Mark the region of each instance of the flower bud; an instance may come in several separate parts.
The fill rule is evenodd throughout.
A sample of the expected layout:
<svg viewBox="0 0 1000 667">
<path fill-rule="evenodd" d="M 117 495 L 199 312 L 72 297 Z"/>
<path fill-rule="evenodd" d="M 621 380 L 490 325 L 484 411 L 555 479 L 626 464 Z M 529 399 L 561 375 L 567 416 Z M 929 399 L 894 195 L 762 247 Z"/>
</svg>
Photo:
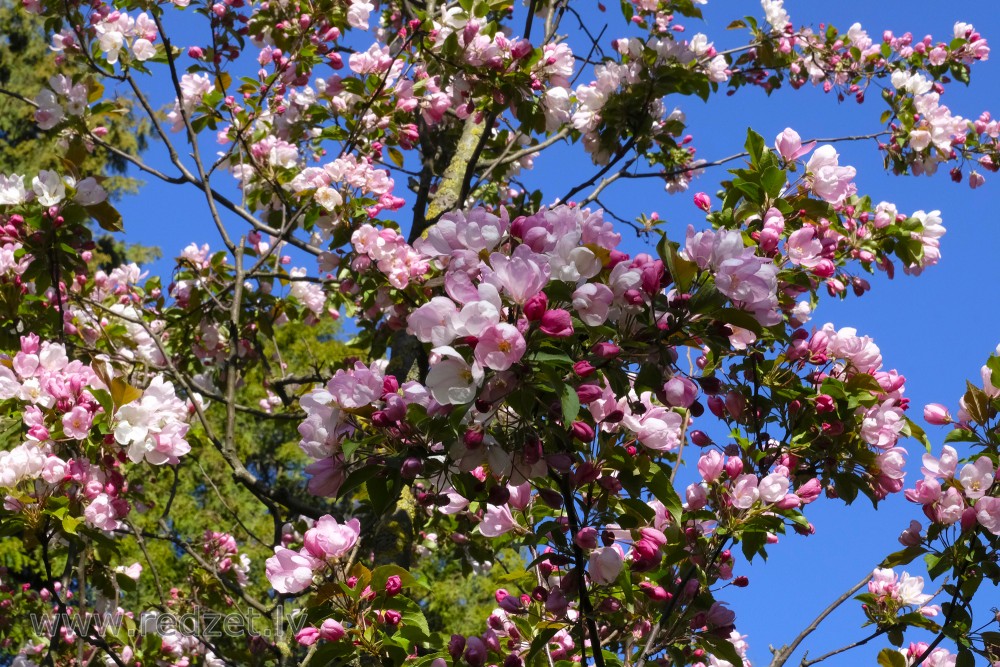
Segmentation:
<svg viewBox="0 0 1000 667">
<path fill-rule="evenodd" d="M 543 292 L 539 292 L 527 300 L 523 308 L 524 315 L 528 320 L 533 322 L 541 320 L 547 310 L 548 302 L 547 296 Z"/>
<path fill-rule="evenodd" d="M 953 421 L 946 407 L 940 404 L 933 403 L 925 406 L 923 412 L 925 421 L 933 425 L 945 425 Z"/>
<path fill-rule="evenodd" d="M 346 634 L 343 625 L 334 619 L 326 619 L 321 625 L 319 631 L 319 637 L 327 641 L 337 641 L 343 637 Z"/>
</svg>

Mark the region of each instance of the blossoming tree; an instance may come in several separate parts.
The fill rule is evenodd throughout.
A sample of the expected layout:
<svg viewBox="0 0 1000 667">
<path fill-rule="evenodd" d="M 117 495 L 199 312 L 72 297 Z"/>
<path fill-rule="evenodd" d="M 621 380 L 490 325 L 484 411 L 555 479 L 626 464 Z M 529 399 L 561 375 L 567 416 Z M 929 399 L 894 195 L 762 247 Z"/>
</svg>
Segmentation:
<svg viewBox="0 0 1000 667">
<path fill-rule="evenodd" d="M 745 562 L 767 555 L 784 532 L 811 533 L 809 505 L 819 497 L 878 502 L 898 492 L 923 510 L 857 592 L 872 637 L 883 643 L 881 666 L 967 665 L 1000 659 L 995 621 L 972 603 L 981 584 L 999 582 L 1000 486 L 996 483 L 1000 356 L 992 356 L 956 406 L 928 405 L 923 421 L 953 427 L 923 460 L 923 481 L 904 481 L 906 446 L 933 448 L 909 408 L 903 375 L 885 363 L 876 342 L 853 327 L 808 324 L 825 299 L 865 294 L 870 272 L 919 274 L 937 262 L 943 227 L 938 211 L 906 212 L 861 192 L 831 142 L 805 141 L 790 127 L 771 141 L 750 130 L 741 154 L 715 163 L 697 160 L 686 132 L 682 98 L 812 86 L 882 107 L 870 133 L 893 172 L 920 175 L 970 166 L 973 187 L 1000 164 L 997 121 L 958 117 L 942 100 L 990 50 L 972 25 L 957 23 L 945 39 L 794 26 L 779 0 L 762 0 L 760 14 L 733 21 L 746 44 L 720 52 L 696 27 L 704 0 L 635 0 L 603 13 L 604 31 L 567 0 L 344 1 L 189 2 L 24 0 L 21 10 L 42 17 L 56 62 L 67 67 L 33 96 L 0 90 L 33 109 L 36 124 L 62 141 L 64 169 L 0 175 L 0 301 L 5 356 L 0 361 L 2 535 L 20 545 L 20 558 L 0 574 L 0 641 L 20 665 L 358 664 L 483 665 L 746 665 L 747 639 L 722 599 L 725 585 L 746 586 Z M 147 177 L 201 193 L 213 244 L 184 247 L 169 280 L 146 278 L 136 265 L 95 270 L 91 226 L 129 230 L 83 161 L 98 147 Z M 656 214 L 625 220 L 601 208 L 601 194 L 637 179 L 660 179 L 669 193 L 684 192 L 701 171 L 725 164 L 730 171 L 717 196 L 693 195 L 703 220 L 680 235 L 664 231 Z M 492 613 L 475 630 L 455 633 L 432 614 L 435 577 L 456 561 L 471 575 L 502 566 Z M 102 122 L 121 105 L 120 94 L 144 111 L 167 157 L 160 165 L 115 146 Z M 532 162 L 552 150 L 576 151 L 577 184 L 565 193 L 538 190 Z M 320 358 L 314 351 L 338 316 L 351 319 L 351 348 Z M 264 435 L 294 428 L 298 454 L 263 461 Z M 228 629 L 161 622 L 207 611 L 226 615 Z M 829 610 L 788 645 L 773 650 L 773 666 L 785 664 Z M 154 108 L 150 91 L 168 89 L 175 101 L 165 114 Z M 639 252 L 625 253 L 622 234 L 635 230 Z M 941 587 L 926 593 L 922 570 Z"/>
</svg>

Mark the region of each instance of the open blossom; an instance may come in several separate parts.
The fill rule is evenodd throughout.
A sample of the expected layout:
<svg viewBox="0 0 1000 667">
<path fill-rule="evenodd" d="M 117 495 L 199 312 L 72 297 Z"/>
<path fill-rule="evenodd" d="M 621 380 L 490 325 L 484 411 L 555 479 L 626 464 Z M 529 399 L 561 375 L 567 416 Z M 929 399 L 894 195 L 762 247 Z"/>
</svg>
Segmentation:
<svg viewBox="0 0 1000 667">
<path fill-rule="evenodd" d="M 772 473 L 761 479 L 758 485 L 758 489 L 761 500 L 768 503 L 775 503 L 783 499 L 788 492 L 790 481 L 786 475 L 779 473 Z"/>
<path fill-rule="evenodd" d="M 815 267 L 820 261 L 823 248 L 822 243 L 816 236 L 816 229 L 810 225 L 805 225 L 790 235 L 786 243 L 786 253 L 790 262 L 795 265 L 800 265 L 809 268 Z"/>
<path fill-rule="evenodd" d="M 421 342 L 430 343 L 436 347 L 447 345 L 454 341 L 457 334 L 455 321 L 459 313 L 458 308 L 452 300 L 446 297 L 437 296 L 413 311 L 407 318 L 408 331 L 417 337 Z"/>
<path fill-rule="evenodd" d="M 864 414 L 861 427 L 861 434 L 864 440 L 875 447 L 885 450 L 891 447 L 896 443 L 905 424 L 902 411 L 896 404 L 893 398 L 881 404 L 870 409 Z"/>
<path fill-rule="evenodd" d="M 825 145 L 816 149 L 806 166 L 807 171 L 811 176 L 811 186 L 814 193 L 821 198 L 831 203 L 837 204 L 856 192 L 856 187 L 852 182 L 856 174 L 855 167 L 843 167 L 839 165 L 839 155 L 832 145 Z"/>
<path fill-rule="evenodd" d="M 968 464 L 963 467 L 958 477 L 967 498 L 974 501 L 984 496 L 993 484 L 994 480 L 994 467 L 992 461 L 983 455 L 973 463 Z"/>
<path fill-rule="evenodd" d="M 739 307 L 752 313 L 762 325 L 771 326 L 781 321 L 781 315 L 777 308 L 777 268 L 770 259 L 757 256 L 753 248 L 744 246 L 741 232 L 733 230 L 695 232 L 693 227 L 689 225 L 683 256 L 697 264 L 702 270 L 710 269 L 715 272 L 716 288 Z"/>
<path fill-rule="evenodd" d="M 526 343 L 520 331 L 511 324 L 501 323 L 490 327 L 483 331 L 475 348 L 475 358 L 480 365 L 489 368 L 500 371 L 506 370 L 519 361 L 526 351 Z"/>
<path fill-rule="evenodd" d="M 474 400 L 476 392 L 483 379 L 483 370 L 478 363 L 470 365 L 457 350 L 449 346 L 441 346 L 433 349 L 431 353 L 439 359 L 431 365 L 427 376 L 426 385 L 434 399 L 440 404 L 464 404 Z"/>
<path fill-rule="evenodd" d="M 748 509 L 754 505 L 760 497 L 760 494 L 757 477 L 752 474 L 741 474 L 733 482 L 730 490 L 733 506 L 740 509 Z"/>
<path fill-rule="evenodd" d="M 0 173 L 0 205 L 11 206 L 21 204 L 25 199 L 27 194 L 24 183 L 24 177 L 20 175 L 15 174 L 8 176 Z"/>
<path fill-rule="evenodd" d="M 831 357 L 850 362 L 858 372 L 866 373 L 880 368 L 882 364 L 882 358 L 880 350 L 869 336 L 858 336 L 855 328 L 846 327 L 835 331 L 833 325 L 828 323 L 822 329 L 828 338 L 826 353 Z"/>
<path fill-rule="evenodd" d="M 357 542 L 360 535 L 360 522 L 356 519 L 352 519 L 340 525 L 336 519 L 329 515 L 323 515 L 305 534 L 303 542 L 305 550 L 312 556 L 318 559 L 325 560 L 340 558 L 348 554 Z"/>
<path fill-rule="evenodd" d="M 121 407 L 115 415 L 117 423 L 114 434 L 115 440 L 127 448 L 128 457 L 135 463 L 144 460 L 155 465 L 161 465 L 165 463 L 176 464 L 180 456 L 188 453 L 192 449 L 185 439 L 188 429 L 186 404 L 175 395 L 173 385 L 158 375 L 151 382 L 140 398 Z"/>
<path fill-rule="evenodd" d="M 1000 535 L 1000 498 L 986 496 L 979 499 L 976 503 L 975 508 L 977 521 L 988 531 L 994 535 Z"/>
<path fill-rule="evenodd" d="M 624 567 L 624 556 L 619 545 L 598 548 L 591 552 L 589 559 L 589 573 L 592 580 L 599 585 L 609 585 L 615 582 Z"/>
<path fill-rule="evenodd" d="M 100 530 L 114 530 L 118 528 L 120 524 L 115 505 L 107 494 L 102 493 L 91 500 L 84 511 L 84 517 L 88 524 Z"/>
<path fill-rule="evenodd" d="M 60 203 L 65 197 L 66 193 L 66 189 L 64 181 L 56 172 L 48 170 L 41 170 L 32 180 L 32 189 L 36 196 L 38 202 L 44 206 L 54 206 Z"/>
<path fill-rule="evenodd" d="M 509 255 L 502 253 L 494 253 L 490 255 L 490 271 L 486 272 L 484 279 L 502 290 L 516 303 L 522 305 L 542 290 L 549 280 L 551 270 L 548 259 L 545 255 L 534 252 L 528 245 L 520 245 Z"/>
<path fill-rule="evenodd" d="M 924 585 L 923 577 L 912 576 L 905 572 L 901 575 L 897 575 L 891 568 L 878 568 L 873 571 L 872 577 L 868 584 L 868 592 L 883 600 L 892 600 L 902 605 L 907 606 L 921 607 L 932 599 L 931 595 L 922 593 Z"/>
<path fill-rule="evenodd" d="M 479 526 L 480 533 L 486 537 L 497 537 L 508 532 L 516 527 L 517 523 L 507 505 L 498 506 L 494 505 L 487 505 L 487 509 Z"/>
<path fill-rule="evenodd" d="M 627 414 L 622 421 L 622 425 L 634 433 L 641 444 L 650 449 L 657 451 L 671 451 L 677 448 L 681 440 L 682 435 L 683 417 L 678 413 L 666 408 L 652 406 L 640 415 Z"/>
<path fill-rule="evenodd" d="M 265 565 L 266 576 L 272 586 L 278 593 L 295 594 L 303 591 L 311 585 L 314 571 L 322 565 L 322 561 L 307 554 L 294 551 L 281 546 L 275 546 L 274 555 L 266 560 Z"/>
</svg>

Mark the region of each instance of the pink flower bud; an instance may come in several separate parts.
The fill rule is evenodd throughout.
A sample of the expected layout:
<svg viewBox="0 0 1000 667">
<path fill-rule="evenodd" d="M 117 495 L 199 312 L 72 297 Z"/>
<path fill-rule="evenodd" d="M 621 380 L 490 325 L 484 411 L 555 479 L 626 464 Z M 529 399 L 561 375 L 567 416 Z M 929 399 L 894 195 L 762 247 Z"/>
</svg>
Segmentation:
<svg viewBox="0 0 1000 667">
<path fill-rule="evenodd" d="M 692 430 L 689 434 L 692 443 L 700 447 L 704 447 L 709 446 L 712 442 L 711 438 L 705 433 L 699 430 Z"/>
<path fill-rule="evenodd" d="M 724 464 L 724 468 L 729 478 L 734 479 L 742 473 L 743 469 L 743 464 L 742 460 L 736 457 L 729 457 Z"/>
<path fill-rule="evenodd" d="M 593 428 L 585 422 L 581 421 L 574 421 L 571 427 L 571 432 L 574 438 L 583 442 L 591 442 L 593 439 L 595 434 Z"/>
<path fill-rule="evenodd" d="M 600 398 L 603 394 L 603 390 L 598 385 L 592 384 L 586 384 L 577 387 L 576 392 L 581 404 L 588 404 Z"/>
<path fill-rule="evenodd" d="M 606 343 L 598 343 L 593 346 L 592 351 L 594 354 L 604 359 L 611 359 L 616 357 L 621 353 L 621 348 L 614 344 L 604 342 Z"/>
<path fill-rule="evenodd" d="M 328 641 L 337 641 L 346 635 L 343 625 L 334 619 L 327 619 L 320 625 L 319 633 L 321 638 Z"/>
<path fill-rule="evenodd" d="M 385 586 L 385 592 L 390 596 L 396 596 L 402 589 L 401 578 L 397 575 L 392 575 L 387 580 Z"/>
<path fill-rule="evenodd" d="M 822 485 L 817 478 L 814 478 L 799 486 L 796 492 L 796 494 L 803 504 L 807 504 L 813 502 L 820 494 L 822 490 Z"/>
<path fill-rule="evenodd" d="M 528 299 L 525 303 L 523 309 L 525 317 L 530 321 L 537 321 L 541 320 L 547 311 L 548 301 L 547 297 L 543 292 L 539 292 Z"/>
<path fill-rule="evenodd" d="M 935 403 L 924 406 L 924 420 L 933 425 L 945 425 L 952 422 L 952 418 L 945 406 Z"/>
<path fill-rule="evenodd" d="M 309 646 L 315 643 L 320 637 L 320 632 L 316 627 L 308 626 L 299 631 L 295 636 L 296 641 L 303 646 Z"/>
<path fill-rule="evenodd" d="M 703 211 L 708 212 L 711 208 L 711 201 L 708 195 L 703 192 L 699 192 L 694 195 L 693 200 L 696 207 Z"/>
<path fill-rule="evenodd" d="M 576 544 L 583 549 L 592 549 L 596 548 L 598 543 L 597 540 L 598 536 L 596 528 L 591 527 L 585 527 L 580 529 L 574 538 Z"/>
<path fill-rule="evenodd" d="M 569 312 L 563 309 L 553 309 L 545 312 L 541 319 L 540 331 L 552 337 L 563 338 L 573 335 L 574 331 L 571 316 Z"/>
</svg>

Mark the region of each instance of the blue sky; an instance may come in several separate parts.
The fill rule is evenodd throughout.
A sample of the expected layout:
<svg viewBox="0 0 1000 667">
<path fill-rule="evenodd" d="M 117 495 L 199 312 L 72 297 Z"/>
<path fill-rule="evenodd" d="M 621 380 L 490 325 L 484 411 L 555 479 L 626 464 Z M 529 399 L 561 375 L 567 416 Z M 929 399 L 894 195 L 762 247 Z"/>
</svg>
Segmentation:
<svg viewBox="0 0 1000 667">
<path fill-rule="evenodd" d="M 915 419 L 926 402 L 942 402 L 955 409 L 967 378 L 977 378 L 981 365 L 1000 340 L 994 294 L 1000 238 L 996 203 L 1000 177 L 987 174 L 987 186 L 975 191 L 951 182 L 944 171 L 933 178 L 895 177 L 883 172 L 880 154 L 870 142 L 838 145 L 842 163 L 856 166 L 859 190 L 876 200 L 894 201 L 901 211 L 940 210 L 948 232 L 942 242 L 942 261 L 917 279 L 899 274 L 893 282 L 876 276 L 870 294 L 840 302 L 823 300 L 812 324 L 850 326 L 876 339 L 887 365 L 904 373 Z M 770 657 L 766 646 L 786 643 L 837 595 L 857 581 L 886 554 L 899 548 L 896 538 L 912 517 L 920 519 L 918 508 L 898 497 L 887 501 L 877 514 L 862 500 L 849 509 L 838 503 L 819 502 L 808 510 L 818 532 L 812 537 L 787 536 L 772 552 L 770 562 L 736 569 L 751 578 L 749 589 L 724 591 L 738 615 L 738 629 L 747 634 L 755 664 L 766 664 Z M 707 105 L 694 98 L 667 101 L 684 109 L 699 157 L 711 160 L 740 151 L 748 126 L 770 139 L 788 125 L 805 137 L 832 137 L 876 131 L 883 106 L 875 93 L 864 106 L 849 100 L 842 103 L 815 88 L 797 91 L 783 90 L 769 98 L 758 90 L 743 90 L 734 97 L 716 96 Z M 1000 47 L 1000 16 L 991 2 L 835 1 L 789 0 L 785 4 L 795 24 L 830 22 L 844 30 L 857 20 L 877 39 L 884 29 L 950 40 L 954 21 L 972 22 L 987 39 L 995 36 Z M 198 191 L 150 182 L 139 195 L 120 202 L 130 240 L 161 246 L 168 259 L 190 241 L 219 243 Z M 725 168 L 716 168 L 695 181 L 689 194 L 669 195 L 652 182 L 631 182 L 610 188 L 601 198 L 623 218 L 656 210 L 667 222 L 667 234 L 681 239 L 687 224 L 704 224 L 690 200 L 694 191 L 714 192 Z M 942 100 L 956 113 L 973 119 L 992 104 L 1000 108 L 1000 50 L 993 61 L 974 66 L 970 89 L 954 84 Z M 532 178 L 554 198 L 593 173 L 589 161 L 578 152 L 559 149 L 537 158 Z M 704 24 L 687 21 L 689 32 L 706 32 L 720 49 L 736 45 L 743 32 L 725 33 L 725 25 L 744 14 L 762 15 L 758 4 L 749 0 L 709 0 Z M 847 603 L 807 645 L 813 656 L 866 636 L 857 602 Z M 828 660 L 826 665 L 874 664 L 874 653 L 887 644 L 874 641 L 871 646 Z M 919 476 L 920 445 L 911 441 L 910 484 Z M 596 0 L 580 0 L 578 7 L 585 17 L 597 19 Z M 165 153 L 155 144 L 145 157 L 154 164 L 165 164 Z M 154 88 L 153 97 L 161 105 L 172 99 L 172 91 Z M 169 260 L 153 264 L 152 271 L 169 271 Z M 940 443 L 944 430 L 930 429 L 931 441 Z M 641 250 L 630 240 L 629 250 Z"/>
</svg>

